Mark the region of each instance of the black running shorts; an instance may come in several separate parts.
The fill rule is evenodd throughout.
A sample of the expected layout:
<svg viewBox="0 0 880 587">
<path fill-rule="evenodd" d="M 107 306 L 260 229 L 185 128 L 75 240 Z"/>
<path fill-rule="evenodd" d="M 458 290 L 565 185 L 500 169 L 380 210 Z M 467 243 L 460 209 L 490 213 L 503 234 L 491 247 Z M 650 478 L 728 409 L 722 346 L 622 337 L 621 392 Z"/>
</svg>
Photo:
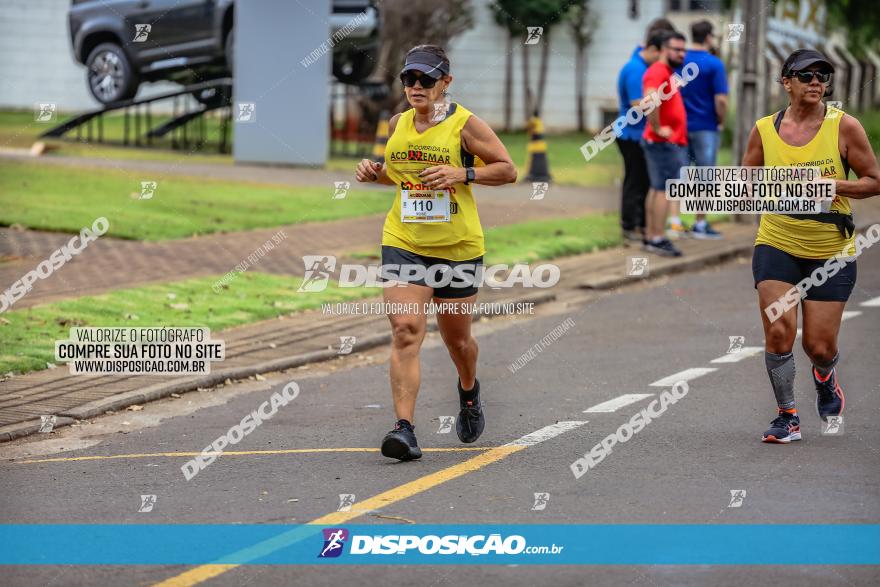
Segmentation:
<svg viewBox="0 0 880 587">
<path fill-rule="evenodd" d="M 381 249 L 382 277 L 434 288 L 434 297 L 449 299 L 466 298 L 477 294 L 481 274 L 476 269 L 482 267 L 483 256 L 465 261 L 453 261 L 440 258 L 422 256 L 407 250 L 396 247 L 383 245 Z M 408 274 L 404 266 L 412 268 Z M 418 272 L 423 278 L 413 275 Z"/>
<path fill-rule="evenodd" d="M 755 285 L 765 280 L 774 280 L 795 285 L 802 280 L 811 276 L 817 268 L 822 267 L 826 261 L 796 257 L 769 245 L 760 244 L 755 247 L 752 262 L 752 267 Z M 856 260 L 849 261 L 835 274 L 820 285 L 815 281 L 807 290 L 806 300 L 817 301 L 848 301 L 855 284 L 857 275 Z"/>
</svg>

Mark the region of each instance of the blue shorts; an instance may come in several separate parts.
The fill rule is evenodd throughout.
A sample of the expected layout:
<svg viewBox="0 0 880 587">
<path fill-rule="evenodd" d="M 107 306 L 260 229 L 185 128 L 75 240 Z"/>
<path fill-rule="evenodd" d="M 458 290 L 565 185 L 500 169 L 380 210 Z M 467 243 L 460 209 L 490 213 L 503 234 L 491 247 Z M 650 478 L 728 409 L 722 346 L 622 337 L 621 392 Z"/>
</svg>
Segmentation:
<svg viewBox="0 0 880 587">
<path fill-rule="evenodd" d="M 717 152 L 719 144 L 719 132 L 710 130 L 688 132 L 688 155 L 690 163 L 699 166 L 716 166 Z"/>
<path fill-rule="evenodd" d="M 753 275 L 756 287 L 763 280 L 774 280 L 795 285 L 803 279 L 808 277 L 819 267 L 824 266 L 825 260 L 807 259 L 796 257 L 769 245 L 761 244 L 755 246 L 752 262 Z M 855 285 L 857 274 L 856 260 L 852 260 L 844 265 L 834 276 L 830 277 L 821 285 L 813 285 L 806 289 L 806 300 L 817 301 L 832 301 L 847 302 Z"/>
<path fill-rule="evenodd" d="M 650 181 L 650 185 L 652 189 L 665 192 L 667 179 L 679 179 L 681 168 L 687 165 L 687 147 L 668 142 L 656 143 L 647 141 L 643 139 L 641 143 L 645 154 Z"/>
</svg>

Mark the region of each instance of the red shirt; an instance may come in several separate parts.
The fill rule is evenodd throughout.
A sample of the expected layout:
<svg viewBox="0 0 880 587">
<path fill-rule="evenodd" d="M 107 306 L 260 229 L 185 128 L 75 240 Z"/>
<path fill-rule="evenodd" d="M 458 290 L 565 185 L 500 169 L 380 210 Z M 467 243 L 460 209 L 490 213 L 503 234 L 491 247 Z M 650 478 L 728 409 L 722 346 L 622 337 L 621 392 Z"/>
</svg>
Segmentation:
<svg viewBox="0 0 880 587">
<path fill-rule="evenodd" d="M 659 109 L 660 126 L 669 126 L 672 130 L 672 134 L 668 139 L 661 137 L 655 133 L 650 124 L 646 124 L 643 138 L 652 142 L 669 142 L 681 145 L 687 145 L 687 127 L 685 106 L 679 88 L 673 88 L 672 79 L 673 69 L 661 61 L 657 61 L 648 68 L 644 74 L 642 83 L 644 95 L 647 95 L 647 88 L 653 88 L 657 91 L 662 85 L 661 97 L 672 92 L 672 96 L 660 102 Z"/>
</svg>

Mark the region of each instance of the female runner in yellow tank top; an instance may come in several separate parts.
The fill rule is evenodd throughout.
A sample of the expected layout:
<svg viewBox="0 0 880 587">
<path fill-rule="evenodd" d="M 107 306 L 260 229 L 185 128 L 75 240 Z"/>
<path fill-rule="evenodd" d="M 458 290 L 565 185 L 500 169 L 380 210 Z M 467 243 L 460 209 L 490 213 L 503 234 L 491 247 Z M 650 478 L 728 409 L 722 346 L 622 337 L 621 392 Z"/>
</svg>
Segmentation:
<svg viewBox="0 0 880 587">
<path fill-rule="evenodd" d="M 822 98 L 830 93 L 830 83 L 835 67 L 818 51 L 800 49 L 791 54 L 782 66 L 781 81 L 790 99 L 790 105 L 782 111 L 758 120 L 751 132 L 742 164 L 746 166 L 810 166 L 821 170 L 822 175 L 835 181 L 836 195 L 829 212 L 818 215 L 799 215 L 767 214 L 761 217 L 752 264 L 765 335 L 765 362 L 777 402 L 777 416 L 762 437 L 763 442 L 786 443 L 801 439 L 800 422 L 794 399 L 794 359 L 792 353 L 797 327 L 797 304 L 783 312 L 787 292 L 804 279 L 810 280 L 802 302 L 803 326 L 803 347 L 812 363 L 812 374 L 817 393 L 817 411 L 821 420 L 840 417 L 845 401 L 835 368 L 839 358 L 837 342 L 843 310 L 856 281 L 856 261 L 847 262 L 825 281 L 812 279 L 812 274 L 838 254 L 855 255 L 853 225 L 849 199 L 860 199 L 880 194 L 880 171 L 864 129 L 855 118 L 823 103 Z M 854 181 L 846 179 L 851 168 L 859 179 Z"/>
<path fill-rule="evenodd" d="M 406 97 L 412 108 L 391 118 L 384 165 L 364 159 L 357 166 L 356 180 L 396 186 L 396 198 L 384 224 L 382 244 L 383 273 L 393 284 L 383 290 L 384 301 L 406 310 L 388 314 L 393 334 L 390 373 L 391 387 L 397 421 L 395 427 L 382 439 L 382 455 L 406 461 L 422 456 L 414 434 L 414 410 L 420 383 L 420 348 L 426 332 L 427 318 L 422 308 L 432 301 L 449 309 L 436 314 L 439 331 L 458 372 L 459 414 L 455 427 L 461 442 L 475 442 L 483 431 L 485 423 L 476 371 L 478 347 L 471 333 L 471 315 L 467 307 L 475 302 L 485 245 L 471 184 L 500 185 L 516 181 L 516 170 L 506 148 L 487 124 L 460 105 L 445 99 L 451 80 L 449 61 L 442 47 L 421 44 L 408 51 L 401 77 Z"/>
</svg>

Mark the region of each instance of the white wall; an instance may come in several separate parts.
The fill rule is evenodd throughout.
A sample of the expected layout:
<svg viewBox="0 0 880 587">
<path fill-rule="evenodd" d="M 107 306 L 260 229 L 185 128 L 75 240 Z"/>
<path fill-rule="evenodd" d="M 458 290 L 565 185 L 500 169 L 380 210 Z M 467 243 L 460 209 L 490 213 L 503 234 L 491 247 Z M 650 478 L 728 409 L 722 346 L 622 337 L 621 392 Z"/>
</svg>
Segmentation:
<svg viewBox="0 0 880 587">
<path fill-rule="evenodd" d="M 56 103 L 59 112 L 73 112 L 96 108 L 101 105 L 92 98 L 87 87 L 84 67 L 76 62 L 73 57 L 67 18 L 70 0 L 0 0 L 0 107 L 30 109 L 38 102 Z M 169 83 L 143 85 L 137 97 L 142 97 L 180 87 Z"/>
<path fill-rule="evenodd" d="M 506 55 L 506 31 L 496 24 L 486 1 L 474 0 L 475 27 L 454 40 L 448 48 L 454 80 L 450 90 L 453 100 L 458 101 L 493 126 L 503 125 L 503 104 Z M 662 14 L 663 0 L 642 0 L 638 2 L 640 13 L 638 19 L 628 18 L 629 2 L 621 0 L 592 0 L 591 7 L 599 19 L 592 43 L 587 50 L 586 110 L 588 128 L 597 129 L 601 127 L 601 108 L 617 109 L 616 81 L 619 70 L 629 58 L 635 46 L 642 42 L 648 23 Z M 542 119 L 548 130 L 569 130 L 576 127 L 575 80 L 575 46 L 567 25 L 563 23 L 554 28 L 551 39 Z M 522 51 L 524 39 L 516 39 L 514 44 L 513 87 L 514 98 L 512 121 L 515 126 L 522 126 L 523 108 Z M 532 92 L 536 91 L 541 57 L 541 44 L 525 46 L 529 51 L 529 62 Z"/>
</svg>

